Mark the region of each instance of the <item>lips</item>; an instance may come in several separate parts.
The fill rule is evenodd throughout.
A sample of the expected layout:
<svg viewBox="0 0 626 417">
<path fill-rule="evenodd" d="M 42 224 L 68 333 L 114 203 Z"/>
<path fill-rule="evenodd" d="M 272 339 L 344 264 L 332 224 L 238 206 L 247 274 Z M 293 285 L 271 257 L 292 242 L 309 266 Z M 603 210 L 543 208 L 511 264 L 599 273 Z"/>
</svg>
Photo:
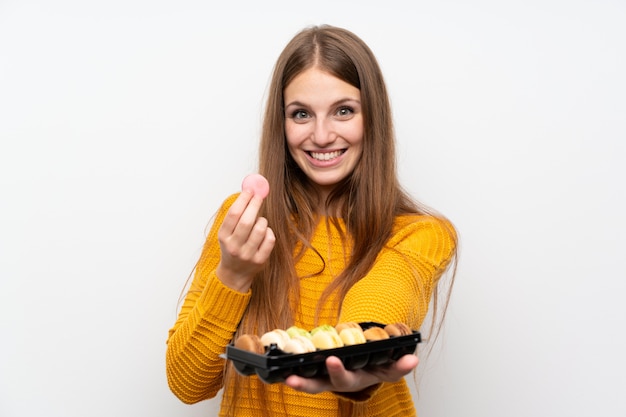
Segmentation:
<svg viewBox="0 0 626 417">
<path fill-rule="evenodd" d="M 335 151 L 321 152 L 317 152 L 311 151 L 307 152 L 310 157 L 318 161 L 324 162 L 332 160 L 339 157 L 340 156 L 346 151 L 344 150 L 337 150 Z"/>
</svg>

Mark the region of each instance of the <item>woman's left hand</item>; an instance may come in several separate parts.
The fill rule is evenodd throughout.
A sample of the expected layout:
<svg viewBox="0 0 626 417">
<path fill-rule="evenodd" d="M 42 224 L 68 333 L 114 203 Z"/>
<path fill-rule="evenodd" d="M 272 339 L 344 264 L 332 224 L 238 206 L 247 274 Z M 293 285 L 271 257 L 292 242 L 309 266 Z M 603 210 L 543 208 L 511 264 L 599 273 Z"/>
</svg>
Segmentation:
<svg viewBox="0 0 626 417">
<path fill-rule="evenodd" d="M 341 392 L 357 392 L 363 390 L 368 387 L 381 382 L 396 382 L 414 370 L 417 366 L 419 361 L 416 355 L 408 354 L 398 359 L 398 360 L 387 365 L 361 369 L 353 371 L 349 371 L 344 368 L 343 364 L 339 358 L 331 356 L 326 359 L 326 365 L 328 372 L 328 377 L 324 378 L 307 378 L 291 375 L 286 379 L 285 384 L 296 390 L 309 393 L 314 394 L 326 391 Z"/>
</svg>

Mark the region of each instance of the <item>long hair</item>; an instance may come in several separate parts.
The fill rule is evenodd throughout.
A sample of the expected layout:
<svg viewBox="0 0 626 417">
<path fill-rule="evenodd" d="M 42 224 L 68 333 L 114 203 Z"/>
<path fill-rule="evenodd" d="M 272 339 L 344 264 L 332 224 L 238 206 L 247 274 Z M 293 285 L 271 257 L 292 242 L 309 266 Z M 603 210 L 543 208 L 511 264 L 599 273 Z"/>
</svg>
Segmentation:
<svg viewBox="0 0 626 417">
<path fill-rule="evenodd" d="M 331 214 L 326 220 L 338 226 L 340 217 L 345 225 L 344 242 L 350 253 L 347 266 L 333 281 L 325 291 L 318 305 L 318 310 L 331 295 L 335 294 L 339 304 L 333 306 L 339 313 L 341 302 L 350 288 L 370 270 L 378 254 L 391 236 L 395 217 L 404 214 L 425 214 L 427 210 L 409 197 L 399 184 L 396 169 L 395 140 L 390 103 L 382 73 L 373 52 L 361 39 L 347 30 L 330 26 L 315 26 L 301 31 L 289 42 L 277 60 L 269 87 L 259 151 L 259 172 L 269 180 L 271 191 L 264 204 L 260 215 L 266 217 L 276 236 L 276 243 L 265 268 L 255 278 L 252 285 L 252 297 L 245 316 L 236 334 L 261 333 L 277 328 L 286 328 L 293 324 L 295 307 L 299 292 L 299 278 L 294 269 L 299 258 L 308 247 L 314 230 L 321 217 L 314 209 L 324 203 Z M 360 90 L 364 127 L 362 155 L 353 172 L 334 189 L 325 202 L 290 155 L 286 142 L 283 92 L 294 78 L 309 68 L 318 68 L 344 81 Z"/>
</svg>

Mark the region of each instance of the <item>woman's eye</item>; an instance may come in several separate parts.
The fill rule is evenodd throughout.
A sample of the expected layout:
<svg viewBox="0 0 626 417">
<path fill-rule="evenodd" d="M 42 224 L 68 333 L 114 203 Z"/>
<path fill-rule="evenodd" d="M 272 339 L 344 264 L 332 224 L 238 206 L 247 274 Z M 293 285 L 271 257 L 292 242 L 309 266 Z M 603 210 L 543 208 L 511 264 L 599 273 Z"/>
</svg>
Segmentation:
<svg viewBox="0 0 626 417">
<path fill-rule="evenodd" d="M 291 116 L 293 119 L 300 120 L 308 118 L 308 114 L 306 111 L 302 110 L 297 110 L 293 112 L 292 112 Z"/>
<path fill-rule="evenodd" d="M 354 111 L 352 108 L 348 107 L 340 107 L 337 112 L 337 116 L 344 118 L 347 117 L 351 116 L 354 112 Z"/>
</svg>

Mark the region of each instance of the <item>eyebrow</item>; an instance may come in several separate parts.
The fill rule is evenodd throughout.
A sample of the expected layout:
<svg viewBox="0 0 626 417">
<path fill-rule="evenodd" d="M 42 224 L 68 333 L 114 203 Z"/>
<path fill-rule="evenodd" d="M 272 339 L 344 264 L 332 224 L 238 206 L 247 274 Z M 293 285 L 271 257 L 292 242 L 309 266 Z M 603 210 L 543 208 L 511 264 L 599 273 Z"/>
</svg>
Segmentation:
<svg viewBox="0 0 626 417">
<path fill-rule="evenodd" d="M 357 99 L 353 98 L 347 98 L 347 97 L 338 100 L 331 104 L 331 107 L 333 107 L 350 102 L 354 103 L 361 104 L 361 101 Z M 293 106 L 304 107 L 309 107 L 308 105 L 300 101 L 296 100 L 286 104 L 285 103 L 285 108 Z"/>
</svg>

